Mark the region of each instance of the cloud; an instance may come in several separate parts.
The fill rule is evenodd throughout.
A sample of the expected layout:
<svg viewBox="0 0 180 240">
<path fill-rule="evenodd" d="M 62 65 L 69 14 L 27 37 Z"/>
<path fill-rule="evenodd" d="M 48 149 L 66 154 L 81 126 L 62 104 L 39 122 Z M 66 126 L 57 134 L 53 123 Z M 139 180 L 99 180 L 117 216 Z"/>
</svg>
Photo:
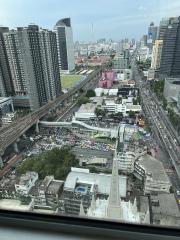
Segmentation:
<svg viewBox="0 0 180 240">
<path fill-rule="evenodd" d="M 179 10 L 180 8 L 180 0 L 150 0 L 152 1 L 144 0 L 113 0 L 109 1 L 99 0 L 84 1 L 80 0 L 70 0 L 66 1 L 62 0 L 36 0 L 18 0 L 14 1 L 10 0 L 0 0 L 0 25 L 10 26 L 10 28 L 18 26 L 26 26 L 30 23 L 33 22 L 43 27 L 52 29 L 54 25 L 60 18 L 71 16 L 75 39 L 84 39 L 88 40 L 91 30 L 91 24 L 94 23 L 94 31 L 97 37 L 101 37 L 106 36 L 110 38 L 120 39 L 126 35 L 126 37 L 134 35 L 138 37 L 146 33 L 148 25 L 152 20 L 157 26 L 162 17 L 177 16 L 180 14 Z"/>
</svg>

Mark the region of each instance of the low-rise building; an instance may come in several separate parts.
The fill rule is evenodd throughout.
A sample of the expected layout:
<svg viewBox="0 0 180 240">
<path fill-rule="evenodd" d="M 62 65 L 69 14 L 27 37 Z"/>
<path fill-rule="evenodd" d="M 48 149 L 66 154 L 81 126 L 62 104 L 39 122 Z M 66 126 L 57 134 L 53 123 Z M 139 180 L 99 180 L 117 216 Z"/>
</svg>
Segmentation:
<svg viewBox="0 0 180 240">
<path fill-rule="evenodd" d="M 110 80 L 105 79 L 101 79 L 98 84 L 98 87 L 101 88 L 109 89 L 112 88 L 113 84 L 114 83 Z"/>
<path fill-rule="evenodd" d="M 177 203 L 175 199 L 174 194 L 160 194 L 156 195 L 151 195 L 150 201 L 151 205 L 152 213 L 152 218 L 153 224 L 159 225 L 170 226 L 174 226 L 172 227 L 178 226 L 179 228 L 180 224 L 180 214 L 179 209 L 177 205 Z"/>
<path fill-rule="evenodd" d="M 109 99 L 104 100 L 104 105 L 102 107 L 108 111 L 108 112 L 116 114 L 117 113 L 121 113 L 125 116 L 131 111 L 136 112 L 140 112 L 142 110 L 140 105 L 133 105 L 133 101 L 132 98 L 127 98 L 129 99 L 122 99 L 122 103 L 116 103 L 115 100 Z"/>
<path fill-rule="evenodd" d="M 88 104 L 83 104 L 75 114 L 75 119 L 78 120 L 88 120 L 96 118 L 95 110 L 96 106 L 96 104 L 90 103 L 86 103 Z"/>
<path fill-rule="evenodd" d="M 33 210 L 34 206 L 34 201 L 32 200 L 29 202 L 31 203 L 23 204 L 22 203 L 20 200 L 16 199 L 0 199 L 0 209 L 5 210 L 17 211 L 21 211 L 25 212 L 29 211 L 31 212 Z"/>
<path fill-rule="evenodd" d="M 35 206 L 40 206 L 38 207 L 46 206 L 50 206 L 52 207 L 58 204 L 59 198 L 63 190 L 64 181 L 54 179 L 54 176 L 46 176 L 39 186 L 37 188 L 37 192 L 35 195 Z M 31 194 L 33 195 L 33 191 Z"/>
<path fill-rule="evenodd" d="M 12 97 L 0 97 L 0 104 L 1 114 L 4 115 L 11 112 L 14 112 L 14 109 Z"/>
<path fill-rule="evenodd" d="M 64 210 L 66 214 L 77 215 L 79 215 L 81 202 L 83 205 L 85 213 L 87 213 L 87 209 L 90 207 L 91 203 L 92 197 L 95 196 L 101 199 L 107 199 L 109 195 L 110 191 L 111 181 L 111 174 L 102 174 L 90 173 L 88 169 L 72 168 L 66 179 L 64 186 L 64 190 L 61 199 L 63 203 Z M 120 197 L 125 198 L 126 196 L 127 179 L 126 176 L 119 175 L 119 191 Z"/>
<path fill-rule="evenodd" d="M 113 85 L 113 83 L 115 79 L 115 72 L 113 71 L 104 71 L 106 72 L 102 72 L 102 77 L 98 84 L 99 87 L 102 88 L 108 88 L 108 89 L 112 87 Z"/>
<path fill-rule="evenodd" d="M 15 118 L 15 114 L 13 113 L 6 113 L 6 114 L 2 116 L 2 124 L 4 125 L 12 123 Z"/>
<path fill-rule="evenodd" d="M 133 73 L 132 75 L 132 70 L 130 69 L 117 69 L 113 70 L 116 72 L 115 82 L 117 82 L 117 81 L 121 83 L 121 82 L 126 81 L 127 84 L 128 82 L 128 81 L 132 79 Z"/>
<path fill-rule="evenodd" d="M 151 193 L 155 192 L 160 193 L 169 193 L 169 191 L 171 184 L 169 179 L 165 171 L 163 164 L 158 160 L 151 156 L 147 154 L 143 155 L 145 156 L 140 157 L 136 163 L 138 165 L 145 171 L 144 188 L 144 192 L 147 193 Z"/>
<path fill-rule="evenodd" d="M 90 158 L 89 157 L 87 158 L 83 157 L 85 158 L 81 161 L 82 166 L 91 165 L 99 166 L 104 167 L 107 165 L 107 160 L 108 162 L 107 158 L 96 157 Z"/>
<path fill-rule="evenodd" d="M 15 184 L 16 182 L 16 177 L 15 175 L 11 175 L 7 177 L 4 177 L 0 182 L 0 192 L 1 198 L 15 198 L 16 196 Z"/>
<path fill-rule="evenodd" d="M 35 184 L 38 179 L 38 173 L 34 172 L 26 172 L 26 174 L 22 174 L 20 177 L 20 178 L 15 185 L 15 189 L 17 193 L 21 195 L 26 196 L 30 193 L 29 192 L 31 189 Z"/>
</svg>

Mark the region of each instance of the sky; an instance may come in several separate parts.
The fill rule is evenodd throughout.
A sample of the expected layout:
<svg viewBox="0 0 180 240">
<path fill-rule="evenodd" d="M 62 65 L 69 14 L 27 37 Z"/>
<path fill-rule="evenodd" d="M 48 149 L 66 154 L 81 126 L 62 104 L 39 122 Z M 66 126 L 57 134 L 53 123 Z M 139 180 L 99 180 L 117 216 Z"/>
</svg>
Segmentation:
<svg viewBox="0 0 180 240">
<path fill-rule="evenodd" d="M 102 38 L 117 40 L 124 38 L 134 38 L 139 39 L 143 34 L 147 34 L 148 25 L 153 21 L 157 26 L 162 17 L 176 16 L 180 15 L 180 0 L 107 0 L 35 0 L 0 0 L 0 25 L 7 26 L 11 28 L 15 28 L 18 26 L 26 26 L 31 23 L 35 23 L 44 28 L 52 29 L 58 20 L 65 17 L 70 17 L 72 22 L 74 41 L 93 41 Z"/>
</svg>

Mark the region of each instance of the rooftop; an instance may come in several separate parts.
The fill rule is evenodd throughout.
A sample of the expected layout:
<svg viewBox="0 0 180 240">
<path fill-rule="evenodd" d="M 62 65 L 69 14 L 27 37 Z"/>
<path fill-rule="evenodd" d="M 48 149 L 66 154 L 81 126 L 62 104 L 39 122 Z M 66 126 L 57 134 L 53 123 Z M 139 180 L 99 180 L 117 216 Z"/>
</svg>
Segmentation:
<svg viewBox="0 0 180 240">
<path fill-rule="evenodd" d="M 86 164 L 107 164 L 107 158 L 103 158 L 93 157 L 94 158 L 90 158 L 86 159 Z"/>
<path fill-rule="evenodd" d="M 157 206 L 152 206 L 152 212 L 155 213 L 163 214 L 167 216 L 180 217 L 180 213 L 175 199 L 174 194 L 160 194 L 156 196 L 151 195 L 151 201 L 155 201 L 159 203 Z"/>
<path fill-rule="evenodd" d="M 53 180 L 49 185 L 47 191 L 47 193 L 54 194 L 54 195 L 58 194 L 60 189 L 64 183 L 64 181 L 57 180 Z"/>
<path fill-rule="evenodd" d="M 145 213 L 149 207 L 149 201 L 148 196 L 140 196 L 140 209 L 139 207 L 140 212 Z"/>
<path fill-rule="evenodd" d="M 64 190 L 67 190 L 74 191 L 77 182 L 78 183 L 85 183 L 94 184 L 98 185 L 98 192 L 101 194 L 105 194 L 109 195 L 110 191 L 111 179 L 111 174 L 103 174 L 89 173 L 81 172 L 71 171 L 68 175 L 65 182 L 64 186 Z M 126 176 L 119 175 L 119 188 L 120 196 L 122 197 L 126 197 L 127 180 Z"/>
<path fill-rule="evenodd" d="M 146 173 L 152 174 L 153 181 L 154 180 L 162 182 L 170 182 L 170 181 L 165 171 L 163 164 L 158 160 L 147 154 L 146 154 L 140 158 L 139 159 L 139 164 L 145 169 Z"/>
<path fill-rule="evenodd" d="M 86 112 L 90 113 L 94 113 L 96 106 L 95 104 L 89 103 L 85 103 L 87 104 L 82 104 L 79 110 L 78 109 L 78 113 L 82 113 Z"/>
<path fill-rule="evenodd" d="M 40 187 L 42 190 L 42 187 L 45 191 L 49 185 L 50 184 L 53 179 L 54 181 L 54 176 L 46 176 L 42 182 Z"/>
<path fill-rule="evenodd" d="M 20 185 L 25 185 L 32 179 L 36 177 L 37 177 L 38 174 L 35 172 L 27 172 L 24 174 L 22 174 L 18 182 L 16 183 Z"/>
<path fill-rule="evenodd" d="M 24 205 L 24 204 L 22 205 L 20 200 L 10 199 L 1 199 L 0 202 L 0 209 L 6 210 L 21 211 L 30 211 L 31 207 L 30 208 L 31 203 L 28 205 Z"/>
<path fill-rule="evenodd" d="M 12 100 L 12 97 L 0 97 L 0 104 L 7 101 Z"/>
</svg>

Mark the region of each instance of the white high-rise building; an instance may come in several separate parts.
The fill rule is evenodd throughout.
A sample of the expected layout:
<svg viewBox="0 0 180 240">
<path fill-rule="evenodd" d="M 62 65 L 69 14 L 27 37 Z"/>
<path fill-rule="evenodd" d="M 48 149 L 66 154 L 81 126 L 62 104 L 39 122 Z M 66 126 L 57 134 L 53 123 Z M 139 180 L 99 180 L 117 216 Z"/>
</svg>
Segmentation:
<svg viewBox="0 0 180 240">
<path fill-rule="evenodd" d="M 65 72 L 69 73 L 70 72 L 74 70 L 75 66 L 74 52 L 73 33 L 71 25 L 71 21 L 70 18 L 65 18 L 60 20 L 55 24 L 54 30 L 56 33 L 58 48 L 58 52 L 61 71 L 62 73 Z"/>
<path fill-rule="evenodd" d="M 156 40 L 154 45 L 153 46 L 152 57 L 151 68 L 156 70 L 160 68 L 161 53 L 162 53 L 163 40 Z"/>
</svg>

